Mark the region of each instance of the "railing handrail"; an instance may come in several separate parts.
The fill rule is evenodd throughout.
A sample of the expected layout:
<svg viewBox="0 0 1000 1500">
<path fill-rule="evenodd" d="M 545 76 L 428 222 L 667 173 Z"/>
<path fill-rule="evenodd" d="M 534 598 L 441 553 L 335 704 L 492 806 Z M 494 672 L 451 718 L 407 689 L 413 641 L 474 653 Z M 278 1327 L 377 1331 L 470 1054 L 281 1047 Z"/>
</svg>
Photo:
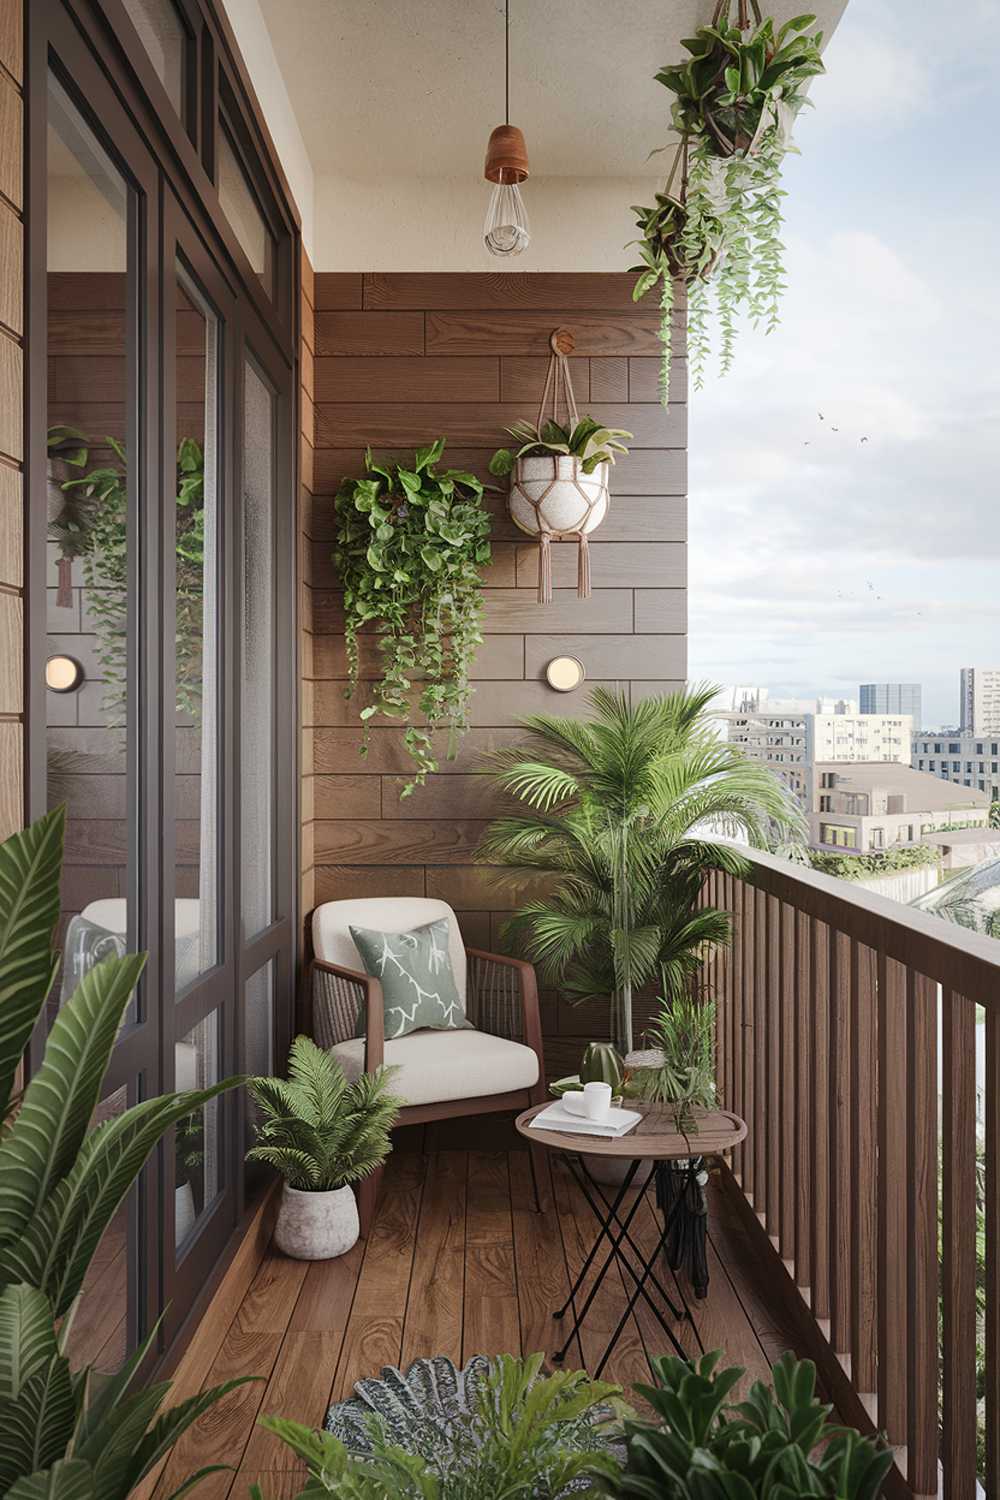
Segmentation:
<svg viewBox="0 0 1000 1500">
<path fill-rule="evenodd" d="M 760 850 L 740 845 L 740 852 L 750 865 L 753 884 L 875 950 L 923 973 L 929 978 L 990 1008 L 1000 1009 L 1000 941 L 928 913 L 901 904 L 865 888 L 853 889 L 850 883 Z"/>
</svg>

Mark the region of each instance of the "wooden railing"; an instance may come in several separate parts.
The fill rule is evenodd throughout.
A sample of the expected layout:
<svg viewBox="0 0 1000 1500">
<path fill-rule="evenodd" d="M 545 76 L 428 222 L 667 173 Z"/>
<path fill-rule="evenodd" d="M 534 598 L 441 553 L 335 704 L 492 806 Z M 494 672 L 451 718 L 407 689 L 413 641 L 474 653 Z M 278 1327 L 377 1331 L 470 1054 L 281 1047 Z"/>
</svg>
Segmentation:
<svg viewBox="0 0 1000 1500">
<path fill-rule="evenodd" d="M 751 852 L 748 880 L 712 873 L 702 899 L 733 916 L 733 943 L 708 961 L 705 979 L 717 998 L 718 1082 L 724 1102 L 748 1120 L 749 1135 L 733 1154 L 731 1176 L 774 1250 L 773 1270 L 814 1349 L 826 1385 L 844 1417 L 884 1434 L 898 1454 L 890 1491 L 903 1496 L 1000 1496 L 1000 943 L 772 856 Z M 985 1313 L 977 1283 L 977 1147 L 985 1140 Z M 985 1009 L 984 1119 L 977 1120 L 977 1005 Z M 977 1457 L 977 1380 L 985 1400 L 985 1473 Z M 977 1373 L 977 1334 L 985 1343 L 985 1374 Z"/>
</svg>

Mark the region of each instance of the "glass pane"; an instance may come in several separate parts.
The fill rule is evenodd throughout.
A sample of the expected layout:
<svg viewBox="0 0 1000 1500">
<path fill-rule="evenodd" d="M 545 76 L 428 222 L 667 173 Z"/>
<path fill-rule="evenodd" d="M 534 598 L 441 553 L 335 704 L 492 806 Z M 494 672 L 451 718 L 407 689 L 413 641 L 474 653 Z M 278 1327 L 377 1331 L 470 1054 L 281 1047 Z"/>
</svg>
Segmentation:
<svg viewBox="0 0 1000 1500">
<path fill-rule="evenodd" d="M 221 888 L 219 861 L 219 589 L 221 584 L 217 498 L 219 321 L 182 267 L 178 267 L 176 317 L 178 450 L 176 464 L 176 613 L 175 644 L 177 741 L 175 913 L 176 991 L 180 991 L 218 962 Z"/>
<path fill-rule="evenodd" d="M 136 805 L 127 752 L 130 707 L 128 589 L 134 507 L 137 474 L 129 472 L 127 442 L 136 407 L 133 369 L 128 357 L 130 314 L 135 304 L 135 275 L 130 262 L 127 217 L 129 188 L 61 84 L 50 74 L 48 85 L 47 174 L 48 418 L 48 543 L 46 675 L 48 805 L 66 804 L 67 828 L 59 939 L 65 949 L 62 976 L 50 999 L 50 1016 L 92 964 L 130 944 L 129 877 L 130 810 Z"/>
<path fill-rule="evenodd" d="M 164 85 L 173 105 L 179 116 L 183 113 L 183 88 L 186 33 L 179 16 L 171 0 L 123 0 L 123 4 L 156 71 Z"/>
<path fill-rule="evenodd" d="M 274 804 L 274 529 L 273 496 L 275 404 L 273 394 L 250 362 L 245 367 L 243 468 L 244 536 L 244 631 L 242 655 L 242 901 L 245 936 L 254 936 L 271 922 L 273 916 Z"/>
<path fill-rule="evenodd" d="M 133 1199 L 131 1195 L 119 1208 L 102 1236 L 88 1270 L 70 1329 L 67 1352 L 73 1369 L 90 1364 L 103 1373 L 114 1371 L 121 1365 L 128 1351 L 128 1273 Z M 127 1088 L 123 1085 L 98 1105 L 91 1123 L 95 1126 L 123 1114 L 129 1103 Z"/>
<path fill-rule="evenodd" d="M 218 132 L 218 192 L 221 206 L 254 271 L 259 275 L 268 294 L 273 295 L 274 240 L 254 195 L 227 129 L 223 125 Z"/>
<path fill-rule="evenodd" d="M 272 1032 L 274 975 L 274 961 L 270 960 L 250 977 L 245 986 L 245 1012 L 244 1017 L 245 1057 L 242 1071 L 254 1076 L 271 1075 L 274 1071 Z"/>
<path fill-rule="evenodd" d="M 212 1205 L 222 1189 L 220 1103 L 217 1097 L 182 1120 L 175 1129 L 175 1245 L 179 1250 L 190 1237 L 201 1217 Z M 220 1036 L 219 1032 L 220 1012 L 214 1011 L 175 1044 L 175 1089 L 181 1091 L 209 1087 L 219 1080 Z"/>
</svg>

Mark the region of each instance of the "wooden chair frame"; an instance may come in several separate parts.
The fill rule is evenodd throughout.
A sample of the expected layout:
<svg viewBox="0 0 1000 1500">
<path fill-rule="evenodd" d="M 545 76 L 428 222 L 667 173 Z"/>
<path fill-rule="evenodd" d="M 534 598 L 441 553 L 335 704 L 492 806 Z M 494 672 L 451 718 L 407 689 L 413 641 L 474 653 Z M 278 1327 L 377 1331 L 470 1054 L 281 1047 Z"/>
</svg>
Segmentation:
<svg viewBox="0 0 1000 1500">
<path fill-rule="evenodd" d="M 468 963 L 467 1010 L 476 1016 L 476 989 L 481 971 L 487 971 L 491 965 L 514 973 L 519 1001 L 524 1044 L 530 1047 L 537 1055 L 539 1075 L 535 1086 L 496 1094 L 402 1107 L 396 1121 L 397 1127 L 480 1114 L 520 1111 L 545 1101 L 547 1094 L 537 980 L 532 963 L 475 948 L 465 948 Z M 315 974 L 326 973 L 355 991 L 365 1018 L 365 1071 L 371 1073 L 384 1063 L 384 1003 L 380 979 L 315 957 L 310 964 L 308 979 L 309 1003 L 313 1004 Z M 373 1221 L 382 1174 L 381 1169 L 358 1185 L 358 1196 L 362 1233 L 367 1234 Z M 541 1189 L 546 1179 L 545 1153 L 540 1147 L 529 1145 L 536 1208 L 542 1209 Z"/>
</svg>

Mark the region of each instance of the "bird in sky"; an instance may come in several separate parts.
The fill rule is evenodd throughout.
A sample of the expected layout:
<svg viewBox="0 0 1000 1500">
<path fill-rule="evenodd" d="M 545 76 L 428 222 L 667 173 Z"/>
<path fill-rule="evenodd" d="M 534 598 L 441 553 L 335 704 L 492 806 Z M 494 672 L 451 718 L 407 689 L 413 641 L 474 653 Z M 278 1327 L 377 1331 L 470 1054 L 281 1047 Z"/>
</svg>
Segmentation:
<svg viewBox="0 0 1000 1500">
<path fill-rule="evenodd" d="M 824 416 L 822 412 L 818 412 L 817 414 L 820 421 L 824 421 L 825 420 Z"/>
<path fill-rule="evenodd" d="M 859 441 L 863 444 L 868 442 L 869 440 L 867 436 L 861 436 Z"/>
</svg>

